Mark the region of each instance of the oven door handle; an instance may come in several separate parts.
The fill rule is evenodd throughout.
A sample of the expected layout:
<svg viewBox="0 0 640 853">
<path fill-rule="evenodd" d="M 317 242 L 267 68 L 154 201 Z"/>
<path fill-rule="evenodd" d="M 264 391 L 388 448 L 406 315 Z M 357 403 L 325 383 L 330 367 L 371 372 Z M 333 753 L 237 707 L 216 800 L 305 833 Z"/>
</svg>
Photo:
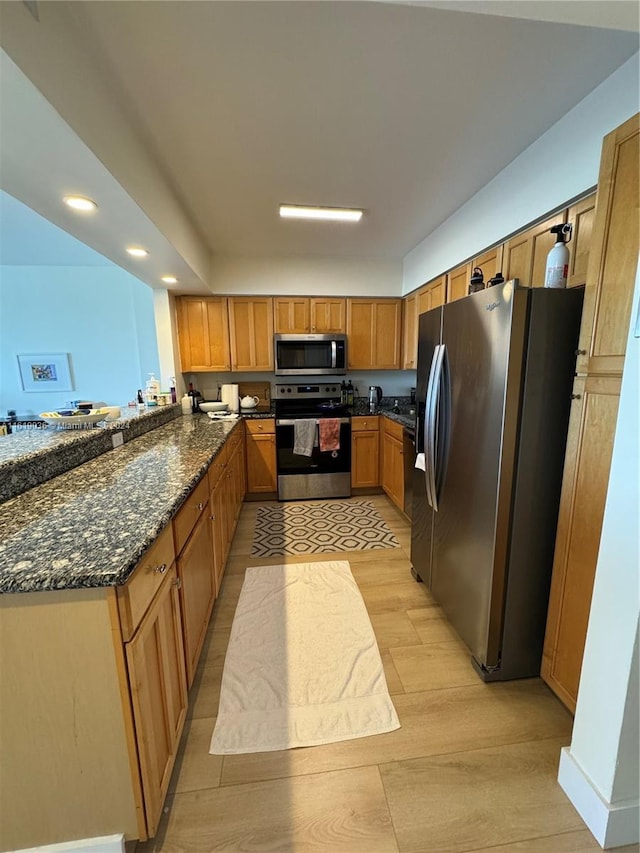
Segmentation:
<svg viewBox="0 0 640 853">
<path fill-rule="evenodd" d="M 322 419 L 306 418 L 301 418 L 297 419 L 282 419 L 276 420 L 276 427 L 281 426 L 292 426 L 296 424 L 296 420 L 314 420 L 317 426 Z M 338 418 L 339 424 L 350 424 L 350 418 Z"/>
</svg>

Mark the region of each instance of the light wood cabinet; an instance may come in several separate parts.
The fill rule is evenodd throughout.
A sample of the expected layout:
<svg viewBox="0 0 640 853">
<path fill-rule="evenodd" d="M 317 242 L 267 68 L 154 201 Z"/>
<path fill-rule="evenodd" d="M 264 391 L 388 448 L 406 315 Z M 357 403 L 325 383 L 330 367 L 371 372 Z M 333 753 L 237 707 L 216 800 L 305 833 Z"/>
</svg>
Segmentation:
<svg viewBox="0 0 640 853">
<path fill-rule="evenodd" d="M 490 249 L 479 255 L 471 261 L 471 268 L 478 267 L 482 269 L 485 286 L 487 285 L 490 279 L 495 277 L 497 273 L 502 271 L 503 253 L 503 245 L 501 244 Z"/>
<path fill-rule="evenodd" d="M 182 628 L 175 566 L 172 566 L 132 640 L 126 646 L 128 672 L 135 723 L 148 833 L 151 837 L 155 835 L 161 815 L 187 712 L 187 695 Z"/>
<path fill-rule="evenodd" d="M 467 295 L 469 291 L 469 287 L 472 268 L 471 264 L 467 262 L 452 270 L 447 275 L 447 302 L 452 302 Z"/>
<path fill-rule="evenodd" d="M 347 298 L 348 369 L 400 369 L 402 317 L 402 299 L 373 299 Z"/>
<path fill-rule="evenodd" d="M 346 302 L 344 298 L 317 297 L 292 297 L 274 297 L 274 327 L 276 333 L 344 333 L 346 328 Z"/>
<path fill-rule="evenodd" d="M 269 297 L 228 297 L 230 334 L 231 366 L 233 371 L 274 371 L 273 341 L 274 328 L 273 313 L 273 299 Z"/>
<path fill-rule="evenodd" d="M 352 436 L 351 489 L 378 487 L 380 483 L 379 446 L 380 437 L 379 428 L 379 417 L 375 415 L 353 417 L 351 420 Z"/>
<path fill-rule="evenodd" d="M 640 121 L 638 114 L 604 138 L 579 344 L 578 371 L 573 390 L 574 400 L 570 420 L 541 676 L 571 711 L 575 710 L 606 498 L 631 306 L 640 242 L 639 201 Z"/>
<path fill-rule="evenodd" d="M 382 463 L 381 467 L 382 473 L 381 480 L 383 489 L 392 501 L 400 510 L 404 511 L 404 475 L 403 442 L 403 427 L 398 423 L 383 417 L 382 422 Z"/>
<path fill-rule="evenodd" d="M 209 504 L 207 495 L 207 501 L 187 543 L 177 559 L 177 569 L 180 582 L 180 600 L 188 687 L 192 684 L 216 594 L 213 549 L 211 536 Z"/>
<path fill-rule="evenodd" d="M 265 419 L 245 420 L 246 434 L 246 456 L 247 494 L 258 494 L 273 493 L 277 491 L 276 470 L 275 419 Z"/>
<path fill-rule="evenodd" d="M 563 211 L 513 237 L 504 244 L 503 269 L 504 280 L 517 279 L 522 286 L 544 287 L 547 255 L 556 242 L 556 235 L 549 233 L 549 228 L 566 222 L 566 212 Z"/>
<path fill-rule="evenodd" d="M 322 334 L 329 333 L 345 333 L 346 329 L 346 300 L 343 298 L 328 298 L 315 297 L 310 299 L 310 310 L 311 332 Z"/>
<path fill-rule="evenodd" d="M 573 225 L 572 239 L 569 244 L 570 257 L 567 286 L 572 287 L 584 285 L 586 281 L 595 214 L 596 193 L 594 193 L 568 208 L 566 221 Z"/>
<path fill-rule="evenodd" d="M 442 275 L 403 299 L 403 348 L 402 365 L 403 369 L 417 369 L 418 322 L 419 315 L 427 311 L 444 304 L 446 300 L 446 276 Z"/>
<path fill-rule="evenodd" d="M 181 368 L 182 372 L 211 371 L 228 371 L 231 367 L 228 314 L 228 301 L 226 297 L 210 297 L 180 296 L 176 298 L 177 326 Z"/>
</svg>

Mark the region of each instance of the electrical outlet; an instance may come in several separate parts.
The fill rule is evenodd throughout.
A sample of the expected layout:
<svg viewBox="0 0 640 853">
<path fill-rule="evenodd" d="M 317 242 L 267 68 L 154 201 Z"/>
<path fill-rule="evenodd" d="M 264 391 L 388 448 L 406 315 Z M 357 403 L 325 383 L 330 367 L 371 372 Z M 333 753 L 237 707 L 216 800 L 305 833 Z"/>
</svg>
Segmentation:
<svg viewBox="0 0 640 853">
<path fill-rule="evenodd" d="M 120 431 L 112 433 L 112 441 L 113 449 L 123 446 L 124 442 L 123 433 Z"/>
</svg>

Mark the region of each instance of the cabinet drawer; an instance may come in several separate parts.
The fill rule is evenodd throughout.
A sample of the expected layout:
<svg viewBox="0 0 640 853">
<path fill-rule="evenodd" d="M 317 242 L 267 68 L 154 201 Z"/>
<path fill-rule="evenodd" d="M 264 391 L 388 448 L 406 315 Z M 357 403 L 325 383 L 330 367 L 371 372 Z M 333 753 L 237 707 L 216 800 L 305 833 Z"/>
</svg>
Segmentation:
<svg viewBox="0 0 640 853">
<path fill-rule="evenodd" d="M 393 421 L 388 418 L 384 417 L 383 420 L 383 424 L 384 432 L 389 435 L 401 441 L 402 441 L 403 437 L 403 427 L 400 423 Z"/>
<path fill-rule="evenodd" d="M 209 495 L 209 482 L 206 476 L 200 480 L 176 515 L 173 520 L 173 527 L 175 547 L 175 553 L 179 554 L 190 535 L 192 530 L 199 518 L 202 511 L 207 503 Z"/>
<path fill-rule="evenodd" d="M 117 588 L 117 597 L 124 642 L 131 639 L 173 562 L 175 556 L 172 528 L 169 524 L 159 535 L 153 544 L 145 553 L 125 585 Z"/>
<path fill-rule="evenodd" d="M 352 417 L 351 422 L 351 426 L 352 432 L 357 431 L 373 431 L 379 429 L 379 417 L 376 415 L 371 415 L 369 416 L 362 416 Z"/>
<path fill-rule="evenodd" d="M 271 418 L 264 418 L 262 419 L 247 419 L 245 422 L 245 427 L 248 434 L 275 434 L 275 419 Z"/>
</svg>

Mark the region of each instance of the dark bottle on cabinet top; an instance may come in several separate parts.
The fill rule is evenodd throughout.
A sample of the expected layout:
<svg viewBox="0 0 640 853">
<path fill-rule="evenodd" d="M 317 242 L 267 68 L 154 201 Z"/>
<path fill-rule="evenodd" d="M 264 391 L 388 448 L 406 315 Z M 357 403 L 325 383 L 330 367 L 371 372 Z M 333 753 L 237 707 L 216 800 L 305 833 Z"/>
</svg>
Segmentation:
<svg viewBox="0 0 640 853">
<path fill-rule="evenodd" d="M 470 279 L 469 292 L 470 294 L 482 290 L 485 286 L 482 269 L 480 267 L 476 267 L 472 269 L 472 274 Z"/>
</svg>

